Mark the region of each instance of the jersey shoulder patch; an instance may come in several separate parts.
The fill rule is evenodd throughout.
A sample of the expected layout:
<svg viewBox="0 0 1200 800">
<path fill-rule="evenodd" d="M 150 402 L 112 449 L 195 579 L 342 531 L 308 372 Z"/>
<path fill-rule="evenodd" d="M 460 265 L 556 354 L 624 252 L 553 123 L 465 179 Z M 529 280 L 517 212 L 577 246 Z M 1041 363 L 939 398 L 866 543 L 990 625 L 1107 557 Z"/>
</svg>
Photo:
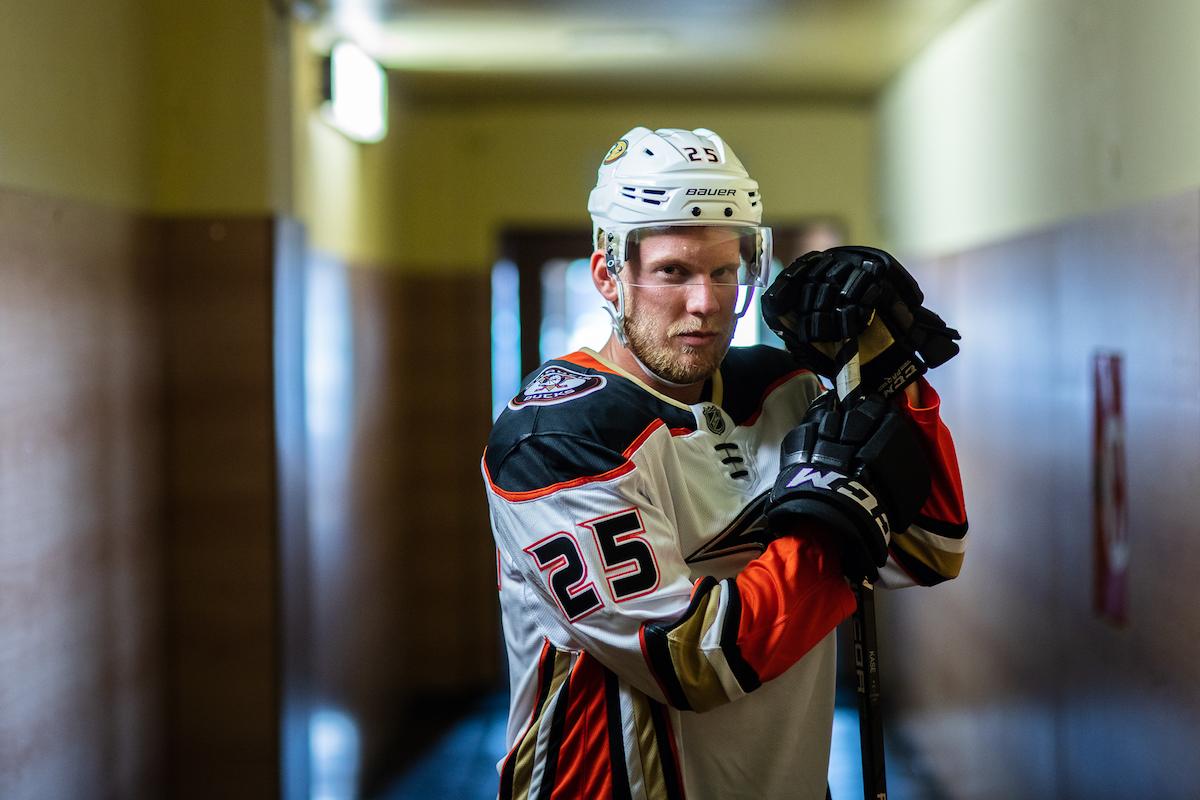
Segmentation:
<svg viewBox="0 0 1200 800">
<path fill-rule="evenodd" d="M 604 387 L 608 381 L 604 375 L 584 373 L 563 365 L 551 364 L 544 367 L 508 404 L 509 409 L 517 410 L 524 406 L 546 406 L 559 404 L 583 397 Z"/>
<path fill-rule="evenodd" d="M 664 425 L 674 431 L 695 431 L 696 420 L 690 411 L 662 401 L 621 374 L 612 371 L 585 353 L 575 353 L 543 364 L 525 383 L 525 387 L 495 421 L 485 454 L 484 463 L 493 487 L 511 493 L 526 493 L 614 474 L 614 470 L 630 470 L 629 458 L 654 428 Z"/>
</svg>

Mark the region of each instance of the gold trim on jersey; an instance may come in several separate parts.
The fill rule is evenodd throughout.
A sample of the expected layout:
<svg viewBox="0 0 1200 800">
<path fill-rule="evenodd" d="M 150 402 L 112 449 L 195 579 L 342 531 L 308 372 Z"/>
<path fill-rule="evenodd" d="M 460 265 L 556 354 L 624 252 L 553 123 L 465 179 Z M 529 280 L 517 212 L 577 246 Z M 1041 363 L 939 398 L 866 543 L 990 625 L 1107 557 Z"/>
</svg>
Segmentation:
<svg viewBox="0 0 1200 800">
<path fill-rule="evenodd" d="M 662 760 L 659 751 L 656 732 L 650 711 L 648 698 L 640 692 L 632 691 L 629 693 L 633 707 L 633 717 L 644 789 L 647 800 L 666 800 L 668 796 Z"/>
<path fill-rule="evenodd" d="M 723 396 L 723 378 L 719 368 L 711 377 L 713 382 L 712 387 L 712 396 L 711 403 L 722 408 Z"/>
<path fill-rule="evenodd" d="M 585 353 L 616 373 L 630 380 L 658 399 L 685 410 L 692 412 L 692 406 L 670 397 L 652 388 L 642 379 L 602 356 L 591 348 L 583 347 L 579 351 Z M 720 407 L 723 396 L 723 382 L 719 368 L 711 377 L 713 382 L 712 391 L 712 403 Z"/>
<path fill-rule="evenodd" d="M 953 552 L 937 549 L 911 536 L 902 534 L 895 536 L 892 540 L 893 544 L 944 578 L 951 579 L 958 576 L 964 559 L 964 552 Z"/>
<path fill-rule="evenodd" d="M 717 623 L 721 597 L 725 587 L 721 584 L 716 584 L 703 600 L 704 606 L 684 622 L 671 630 L 666 635 L 673 668 L 691 709 L 700 713 L 730 701 L 716 666 L 710 660 L 702 643 L 706 633 Z M 723 655 L 716 653 L 717 658 L 723 661 Z"/>
<path fill-rule="evenodd" d="M 513 778 L 513 790 L 512 797 L 516 800 L 527 800 L 533 777 L 539 732 L 543 724 L 547 724 L 557 705 L 559 691 L 570 672 L 570 655 L 555 649 L 553 677 L 540 713 L 536 722 L 527 729 L 519 747 Z"/>
</svg>

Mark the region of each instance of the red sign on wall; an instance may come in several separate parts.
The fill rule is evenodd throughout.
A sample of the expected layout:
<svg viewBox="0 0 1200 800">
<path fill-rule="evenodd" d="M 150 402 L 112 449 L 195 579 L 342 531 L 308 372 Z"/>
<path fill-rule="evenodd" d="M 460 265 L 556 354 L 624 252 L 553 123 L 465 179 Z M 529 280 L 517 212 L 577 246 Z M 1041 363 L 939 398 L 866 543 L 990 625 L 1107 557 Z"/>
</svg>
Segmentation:
<svg viewBox="0 0 1200 800">
<path fill-rule="evenodd" d="M 1117 353 L 1099 353 L 1094 356 L 1093 521 L 1094 531 L 1094 607 L 1097 615 L 1119 626 L 1128 622 L 1128 587 L 1127 574 L 1130 550 L 1129 546 L 1128 501 L 1125 455 L 1125 430 L 1121 355 Z"/>
</svg>

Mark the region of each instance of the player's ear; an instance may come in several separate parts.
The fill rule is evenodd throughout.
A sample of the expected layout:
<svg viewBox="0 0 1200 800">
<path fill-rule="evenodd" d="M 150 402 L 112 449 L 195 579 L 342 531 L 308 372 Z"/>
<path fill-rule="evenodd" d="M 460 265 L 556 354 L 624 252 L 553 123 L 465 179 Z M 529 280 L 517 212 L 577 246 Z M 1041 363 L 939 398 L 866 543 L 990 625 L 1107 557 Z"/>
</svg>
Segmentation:
<svg viewBox="0 0 1200 800">
<path fill-rule="evenodd" d="M 616 303 L 618 296 L 615 277 L 608 271 L 605 251 L 598 249 L 592 253 L 590 265 L 593 281 L 597 289 L 604 298 L 611 303 Z"/>
</svg>

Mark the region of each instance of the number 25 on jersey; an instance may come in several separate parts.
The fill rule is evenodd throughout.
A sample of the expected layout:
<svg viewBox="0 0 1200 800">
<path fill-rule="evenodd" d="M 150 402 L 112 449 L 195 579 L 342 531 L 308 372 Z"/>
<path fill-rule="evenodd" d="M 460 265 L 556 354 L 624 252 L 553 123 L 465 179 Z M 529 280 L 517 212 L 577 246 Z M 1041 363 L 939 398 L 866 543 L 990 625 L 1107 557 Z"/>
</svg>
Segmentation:
<svg viewBox="0 0 1200 800">
<path fill-rule="evenodd" d="M 638 509 L 629 508 L 576 524 L 591 532 L 603 569 L 609 595 L 615 603 L 620 603 L 652 592 L 659 584 L 658 564 L 651 546 L 644 537 L 645 529 Z M 604 603 L 593 581 L 589 580 L 589 573 L 577 539 L 568 531 L 558 531 L 523 549 L 535 560 L 540 572 L 546 574 L 550 590 L 560 608 L 568 620 L 575 622 L 603 607 Z"/>
</svg>

